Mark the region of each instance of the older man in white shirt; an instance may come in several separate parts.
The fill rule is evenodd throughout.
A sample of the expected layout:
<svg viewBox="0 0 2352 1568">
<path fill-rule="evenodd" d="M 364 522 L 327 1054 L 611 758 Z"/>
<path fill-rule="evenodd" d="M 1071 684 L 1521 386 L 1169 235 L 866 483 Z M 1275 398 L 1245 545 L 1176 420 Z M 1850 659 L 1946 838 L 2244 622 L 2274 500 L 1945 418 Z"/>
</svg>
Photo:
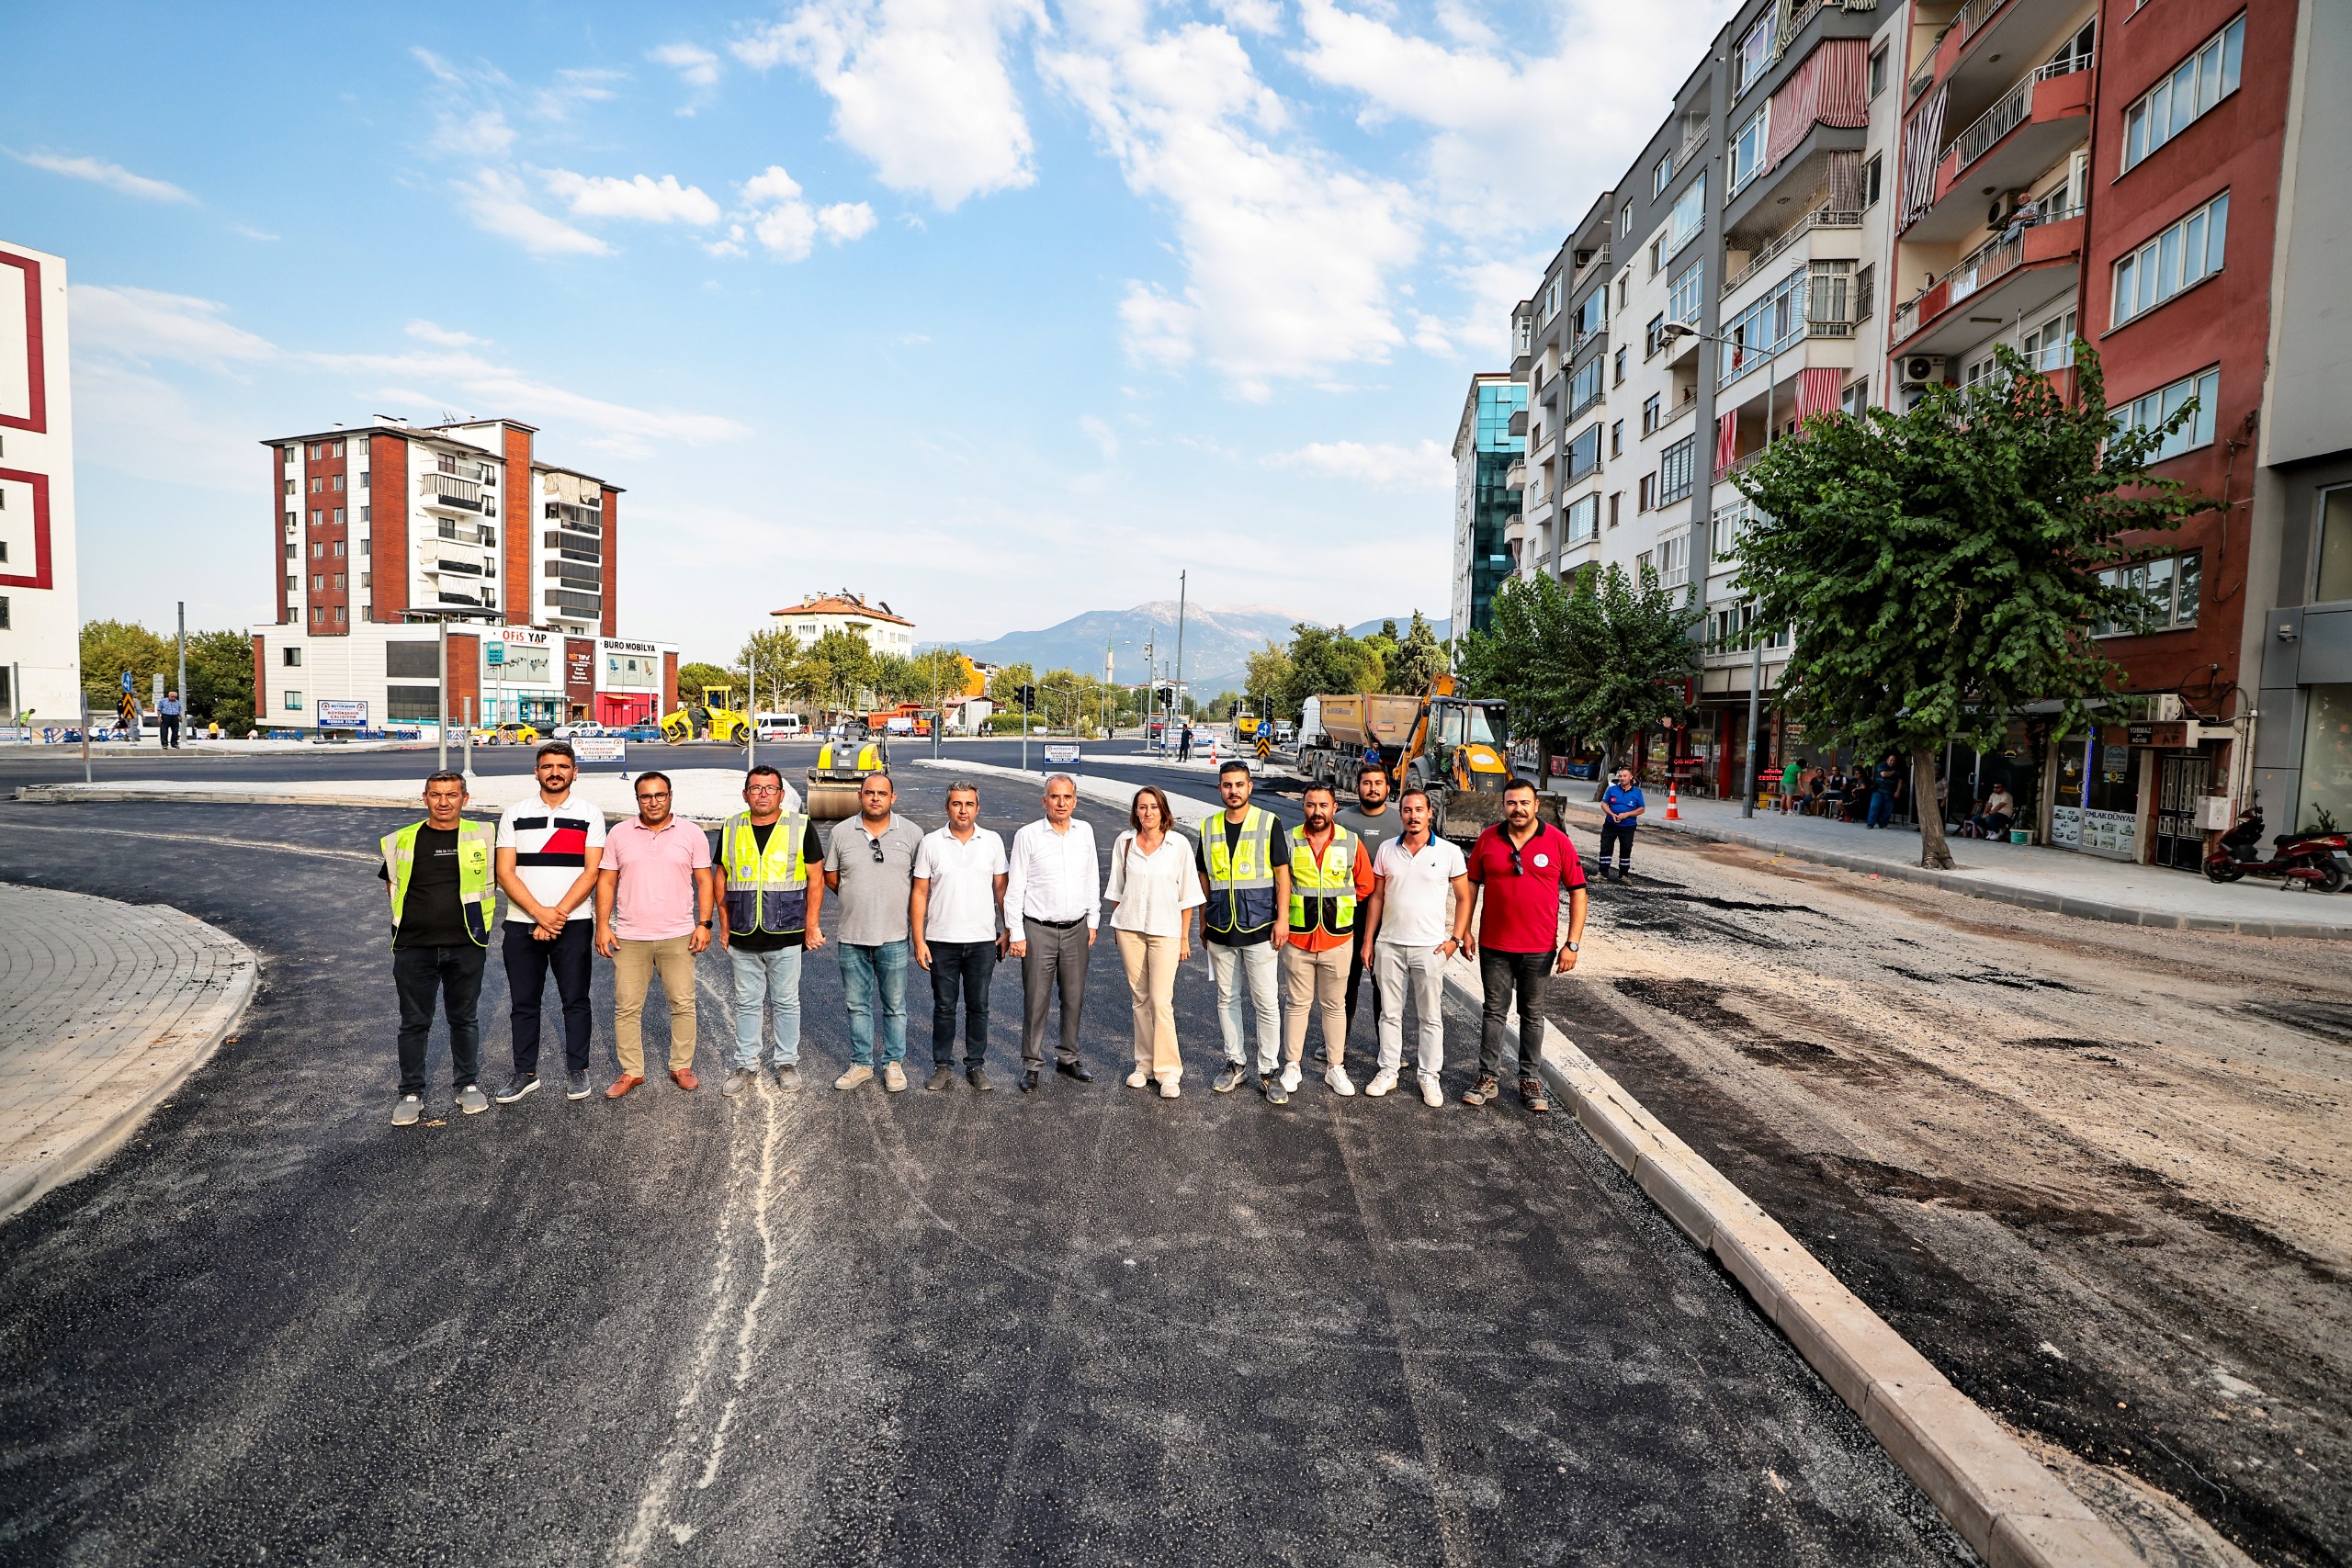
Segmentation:
<svg viewBox="0 0 2352 1568">
<path fill-rule="evenodd" d="M 1079 1043 L 1088 962 L 1100 920 L 1101 872 L 1091 825 L 1076 818 L 1077 789 L 1072 777 L 1057 773 L 1047 779 L 1044 798 L 1045 818 L 1017 830 L 1010 852 L 1004 911 L 1011 954 L 1022 960 L 1025 1013 L 1023 1041 L 1023 1090 L 1036 1091 L 1043 1073 L 1045 1031 L 1056 992 L 1060 1000 L 1060 1035 L 1056 1071 L 1084 1083 L 1093 1077 L 1080 1058 Z"/>
</svg>

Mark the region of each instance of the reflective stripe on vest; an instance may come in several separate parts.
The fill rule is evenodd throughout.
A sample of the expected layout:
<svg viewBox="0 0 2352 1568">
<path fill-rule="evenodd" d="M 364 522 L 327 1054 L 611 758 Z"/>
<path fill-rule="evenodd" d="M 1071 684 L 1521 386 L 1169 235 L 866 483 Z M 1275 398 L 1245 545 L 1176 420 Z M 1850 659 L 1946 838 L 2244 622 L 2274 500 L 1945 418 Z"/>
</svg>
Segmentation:
<svg viewBox="0 0 2352 1568">
<path fill-rule="evenodd" d="M 1221 811 L 1203 819 L 1197 829 L 1207 869 L 1208 903 L 1204 911 L 1204 930 L 1226 933 L 1271 928 L 1272 922 L 1274 877 L 1273 838 L 1278 820 L 1270 812 L 1253 806 L 1247 807 L 1238 843 L 1227 845 L 1227 820 Z"/>
<path fill-rule="evenodd" d="M 495 909 L 492 871 L 496 830 L 489 825 L 460 820 L 457 829 L 458 842 L 459 896 L 467 934 L 477 945 L 487 946 Z M 426 824 L 419 821 L 387 836 L 379 844 L 390 876 L 392 917 L 395 936 L 403 913 L 405 898 L 413 871 L 416 837 Z"/>
<path fill-rule="evenodd" d="M 761 850 L 748 812 L 728 818 L 721 829 L 719 863 L 725 874 L 727 919 L 730 933 L 786 934 L 805 930 L 808 868 L 804 849 L 808 818 L 805 815 L 783 814 L 769 834 L 766 850 Z"/>
<path fill-rule="evenodd" d="M 1289 830 L 1291 890 L 1289 926 L 1293 931 L 1320 930 L 1333 935 L 1346 936 L 1353 932 L 1356 904 L 1354 866 L 1360 840 L 1346 829 L 1333 825 L 1330 840 L 1319 860 L 1308 843 L 1305 827 Z"/>
</svg>

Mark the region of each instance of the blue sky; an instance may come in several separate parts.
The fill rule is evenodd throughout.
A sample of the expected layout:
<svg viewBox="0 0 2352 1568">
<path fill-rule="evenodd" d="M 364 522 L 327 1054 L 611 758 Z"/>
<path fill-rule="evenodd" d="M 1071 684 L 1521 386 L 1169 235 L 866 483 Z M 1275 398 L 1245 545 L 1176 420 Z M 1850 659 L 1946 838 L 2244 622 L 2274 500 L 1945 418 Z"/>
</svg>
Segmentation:
<svg viewBox="0 0 2352 1568">
<path fill-rule="evenodd" d="M 9 6 L 0 21 L 12 88 L 0 106 L 0 236 L 66 256 L 71 272 L 84 615 L 164 621 L 183 597 L 195 625 L 243 625 L 268 612 L 267 472 L 258 440 L 385 414 L 504 414 L 541 426 L 540 453 L 621 485 L 623 630 L 713 651 L 804 592 L 846 586 L 888 598 L 928 637 L 976 638 L 1172 594 L 1179 569 L 1205 604 L 1278 604 L 1333 622 L 1447 604 L 1452 435 L 1468 375 L 1503 363 L 1505 319 L 1570 223 L 1647 134 L 1728 0 L 1478 6 L 1227 0 L 1193 6 L 1007 0 L 812 0 L 785 6 L 246 7 Z"/>
</svg>

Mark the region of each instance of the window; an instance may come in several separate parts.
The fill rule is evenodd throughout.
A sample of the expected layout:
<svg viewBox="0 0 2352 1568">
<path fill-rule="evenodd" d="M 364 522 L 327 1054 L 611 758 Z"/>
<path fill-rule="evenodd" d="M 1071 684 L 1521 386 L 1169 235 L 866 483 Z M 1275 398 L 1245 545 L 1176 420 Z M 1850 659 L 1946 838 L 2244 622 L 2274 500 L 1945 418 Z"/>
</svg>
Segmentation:
<svg viewBox="0 0 2352 1568">
<path fill-rule="evenodd" d="M 2196 626 L 2201 594 L 2201 552 L 2192 552 L 2100 572 L 2101 584 L 2130 588 L 2139 599 L 2139 609 L 2117 620 L 2100 622 L 2094 634 L 2100 637 L 2138 636 Z"/>
<path fill-rule="evenodd" d="M 1560 308 L 1560 280 L 1555 277 L 1551 280 L 1546 288 L 1538 313 L 1537 325 L 1541 327 L 1546 324 L 1557 315 Z"/>
<path fill-rule="evenodd" d="M 1652 572 L 1652 552 L 1644 551 L 1637 554 L 1635 560 L 1635 576 L 1637 580 L 1644 575 Z"/>
<path fill-rule="evenodd" d="M 2180 430 L 2165 438 L 2151 461 L 2161 461 L 2211 444 L 2213 439 L 2219 379 L 2217 367 L 2185 378 L 2146 394 L 2120 409 L 2120 419 L 2127 428 L 2150 429 L 2164 423 L 2193 397 L 2198 404 L 2197 411 Z"/>
<path fill-rule="evenodd" d="M 311 580 L 311 587 L 313 592 L 323 592 L 325 588 L 325 578 L 323 573 L 313 573 Z"/>
<path fill-rule="evenodd" d="M 1756 176 L 1763 165 L 1767 152 L 1770 102 L 1769 98 L 1735 130 L 1728 152 L 1728 176 L 1730 188 L 1735 194 Z"/>
<path fill-rule="evenodd" d="M 1735 97 L 1752 85 L 1772 61 L 1776 36 L 1777 11 L 1776 7 L 1769 11 L 1751 27 L 1739 42 L 1736 56 Z"/>
<path fill-rule="evenodd" d="M 1613 492 L 1609 496 L 1608 513 L 1608 525 L 1612 528 L 1619 525 L 1623 492 Z"/>
<path fill-rule="evenodd" d="M 1639 482 L 1638 510 L 1645 512 L 1651 510 L 1655 503 L 1657 475 L 1653 473 L 1642 477 Z"/>
<path fill-rule="evenodd" d="M 1566 455 L 1567 469 L 1563 484 L 1572 483 L 1595 470 L 1600 460 L 1600 424 L 1597 422 L 1576 436 L 1568 445 Z"/>
<path fill-rule="evenodd" d="M 1963 371 L 1960 384 L 1964 389 L 1972 389 L 1992 381 L 1998 368 L 1997 356 L 1988 351 L 1984 356 L 1968 365 Z"/>
<path fill-rule="evenodd" d="M 332 489 L 336 491 L 342 491 L 345 488 L 345 476 L 341 474 L 333 476 Z"/>
<path fill-rule="evenodd" d="M 1663 237 L 1657 240 L 1653 240 L 1648 250 L 1648 276 L 1655 277 L 1663 265 Z"/>
<path fill-rule="evenodd" d="M 1667 318 L 1674 321 L 1687 323 L 1697 321 L 1701 312 L 1701 291 L 1703 270 L 1703 257 L 1695 260 L 1671 281 Z"/>
<path fill-rule="evenodd" d="M 1645 399 L 1642 406 L 1642 434 L 1645 436 L 1653 433 L 1662 422 L 1662 402 L 1661 394 L 1653 394 Z"/>
<path fill-rule="evenodd" d="M 2243 13 L 2216 34 L 2125 112 L 2122 172 L 2131 170 L 2238 88 L 2245 18 Z"/>
<path fill-rule="evenodd" d="M 1864 163 L 1861 173 L 1861 183 L 1864 209 L 1873 207 L 1881 200 L 1883 181 L 1883 157 L 1874 155 Z"/>
<path fill-rule="evenodd" d="M 1614 352 L 1613 384 L 1618 385 L 1623 384 L 1626 375 L 1628 350 L 1621 346 Z"/>
<path fill-rule="evenodd" d="M 2121 325 L 2197 284 L 2222 268 L 2229 198 L 2224 191 L 2115 264 L 2112 324 Z"/>
<path fill-rule="evenodd" d="M 1691 494 L 1693 487 L 1695 436 L 1687 435 L 1665 450 L 1661 457 L 1657 504 L 1663 505 L 1686 499 Z"/>
<path fill-rule="evenodd" d="M 1663 195 L 1672 179 L 1675 168 L 1675 156 L 1670 151 L 1657 162 L 1653 170 L 1652 178 L 1652 193 L 1653 198 Z"/>
<path fill-rule="evenodd" d="M 310 618 L 312 624 L 321 624 L 323 620 L 323 610 L 322 606 L 314 605 L 311 609 Z"/>
<path fill-rule="evenodd" d="M 303 710 L 304 705 L 301 692 L 294 690 L 287 690 L 283 696 L 283 706 L 287 711 L 299 712 Z"/>
<path fill-rule="evenodd" d="M 1596 494 L 1587 494 L 1571 502 L 1567 510 L 1566 540 L 1568 545 L 1576 545 L 1596 537 L 1599 530 L 1600 497 Z"/>
<path fill-rule="evenodd" d="M 1885 88 L 1888 73 L 1888 48 L 1883 45 L 1871 52 L 1868 62 L 1867 91 L 1868 96 L 1873 98 Z"/>
<path fill-rule="evenodd" d="M 2069 367 L 2074 364 L 2074 347 L 2076 336 L 2076 312 L 2071 309 L 2050 319 L 2026 333 L 2020 341 L 2020 350 L 2032 370 L 2047 372 Z"/>
<path fill-rule="evenodd" d="M 285 581 L 285 588 L 288 594 L 294 594 L 299 589 L 299 577 L 295 574 L 287 574 Z"/>
<path fill-rule="evenodd" d="M 284 513 L 283 519 L 285 526 L 290 529 L 298 525 L 299 514 L 293 511 L 288 511 Z"/>
<path fill-rule="evenodd" d="M 12 629 L 12 617 L 9 598 L 0 595 L 0 630 Z"/>
<path fill-rule="evenodd" d="M 322 509 L 312 509 L 310 513 L 310 522 L 312 526 L 322 526 L 324 514 Z"/>
<path fill-rule="evenodd" d="M 339 539 L 334 541 L 333 553 L 337 558 L 344 558 L 346 552 L 345 541 Z"/>
<path fill-rule="evenodd" d="M 1616 305 L 1621 311 L 1627 305 L 1630 274 L 1630 272 L 1620 276 L 1617 281 L 1617 293 Z"/>
<path fill-rule="evenodd" d="M 1617 232 L 1620 237 L 1629 237 L 1633 223 L 1634 205 L 1629 200 L 1621 207 L 1617 223 Z"/>
<path fill-rule="evenodd" d="M 339 572 L 334 574 L 333 586 L 336 591 L 341 592 L 346 588 L 347 574 Z"/>
<path fill-rule="evenodd" d="M 345 456 L 345 443 L 341 441 L 332 443 L 332 449 L 330 454 L 333 457 L 339 458 Z"/>
<path fill-rule="evenodd" d="M 1874 265 L 1861 266 L 1855 275 L 1854 319 L 1858 322 L 1869 320 L 1874 308 Z"/>
<path fill-rule="evenodd" d="M 1608 292 L 1605 288 L 1587 297 L 1578 306 L 1574 321 L 1575 333 L 1578 338 L 1600 332 L 1603 328 Z"/>
<path fill-rule="evenodd" d="M 363 524 L 368 524 L 371 519 L 371 507 L 364 504 L 359 510 L 360 514 L 359 521 Z"/>
<path fill-rule="evenodd" d="M 347 612 L 345 606 L 338 604 L 334 606 L 333 618 L 336 624 L 345 624 Z"/>
<path fill-rule="evenodd" d="M 1860 419 L 1869 407 L 1869 380 L 1865 378 L 1844 390 L 1841 406 L 1848 416 Z"/>
<path fill-rule="evenodd" d="M 1661 314 L 1652 318 L 1645 328 L 1645 361 L 1656 356 L 1665 345 L 1663 329 L 1666 320 L 1665 315 Z"/>
<path fill-rule="evenodd" d="M 325 548 L 323 541 L 313 540 L 311 551 L 312 558 L 321 558 L 324 556 Z"/>
<path fill-rule="evenodd" d="M 2324 491 L 2318 499 L 2319 525 L 2318 570 L 2313 598 L 2316 603 L 2352 600 L 2352 485 Z"/>
<path fill-rule="evenodd" d="M 285 544 L 286 558 L 290 560 L 298 558 L 298 552 L 299 547 L 293 542 L 289 541 Z"/>
<path fill-rule="evenodd" d="M 1671 255 L 1700 232 L 1704 226 L 1706 194 L 1706 171 L 1702 168 L 1686 187 L 1669 212 L 1668 231 L 1665 243 L 1665 254 Z"/>
<path fill-rule="evenodd" d="M 1613 457 L 1623 456 L 1623 420 L 1619 420 L 1612 423 L 1611 428 L 1610 455 Z"/>
<path fill-rule="evenodd" d="M 323 477 L 313 476 L 310 482 L 310 491 L 313 493 L 321 492 L 324 487 Z"/>
<path fill-rule="evenodd" d="M 1735 558 L 1737 544 L 1752 513 L 1751 504 L 1744 498 L 1714 508 L 1711 514 L 1710 556 L 1712 561 L 1718 564 L 1731 564 Z"/>
<path fill-rule="evenodd" d="M 346 516 L 346 509 L 338 507 L 334 509 L 333 521 L 336 526 L 345 526 Z"/>
<path fill-rule="evenodd" d="M 288 479 L 283 481 L 284 485 L 284 493 L 290 496 L 296 493 L 296 481 L 291 479 Z"/>
<path fill-rule="evenodd" d="M 1568 396 L 1570 407 L 1566 417 L 1571 419 L 1602 399 L 1602 378 L 1607 365 L 1601 358 L 1594 358 L 1575 372 Z"/>
<path fill-rule="evenodd" d="M 322 456 L 322 445 L 315 443 L 308 444 L 307 456 L 310 459 L 316 460 Z"/>
</svg>

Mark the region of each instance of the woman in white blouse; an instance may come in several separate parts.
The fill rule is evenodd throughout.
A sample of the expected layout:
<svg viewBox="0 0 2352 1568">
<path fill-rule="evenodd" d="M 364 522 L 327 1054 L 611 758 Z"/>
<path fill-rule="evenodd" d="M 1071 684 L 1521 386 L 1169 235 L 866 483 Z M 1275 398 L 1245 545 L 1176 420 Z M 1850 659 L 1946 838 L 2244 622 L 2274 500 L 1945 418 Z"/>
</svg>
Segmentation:
<svg viewBox="0 0 2352 1568">
<path fill-rule="evenodd" d="M 1148 784 L 1137 791 L 1131 805 L 1130 829 L 1119 835 L 1113 847 L 1107 897 L 1113 907 L 1111 921 L 1129 980 L 1133 1000 L 1135 1067 L 1126 1082 L 1139 1089 L 1157 1079 L 1162 1098 L 1178 1098 L 1182 1066 L 1174 1027 L 1173 987 L 1179 964 L 1189 955 L 1193 910 L 1205 902 L 1191 845 L 1170 831 L 1172 814 L 1163 792 Z"/>
</svg>

